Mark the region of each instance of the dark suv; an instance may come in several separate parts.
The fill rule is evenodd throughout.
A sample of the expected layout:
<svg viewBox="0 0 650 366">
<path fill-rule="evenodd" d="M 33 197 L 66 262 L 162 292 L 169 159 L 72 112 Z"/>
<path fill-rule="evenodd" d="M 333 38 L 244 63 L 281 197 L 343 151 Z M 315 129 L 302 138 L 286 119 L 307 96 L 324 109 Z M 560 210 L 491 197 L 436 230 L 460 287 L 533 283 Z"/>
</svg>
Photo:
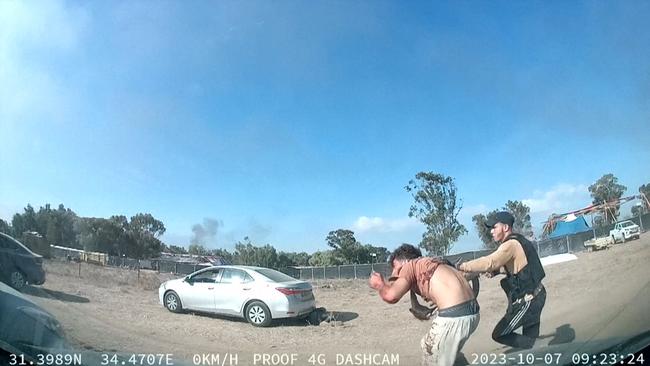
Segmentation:
<svg viewBox="0 0 650 366">
<path fill-rule="evenodd" d="M 34 253 L 17 240 L 3 233 L 0 233 L 0 279 L 16 289 L 22 289 L 27 283 L 37 285 L 45 283 L 45 273 L 43 267 L 43 257 Z"/>
</svg>

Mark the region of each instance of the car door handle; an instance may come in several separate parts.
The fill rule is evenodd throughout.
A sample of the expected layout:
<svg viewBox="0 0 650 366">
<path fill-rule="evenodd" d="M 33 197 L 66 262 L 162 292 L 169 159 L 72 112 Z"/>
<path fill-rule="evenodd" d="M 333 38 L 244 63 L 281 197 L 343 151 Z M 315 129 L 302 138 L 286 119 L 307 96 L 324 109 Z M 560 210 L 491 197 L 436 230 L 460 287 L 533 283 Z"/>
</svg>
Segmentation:
<svg viewBox="0 0 650 366">
<path fill-rule="evenodd" d="M 213 288 L 215 287 L 209 287 L 206 289 L 211 290 L 215 289 Z"/>
<path fill-rule="evenodd" d="M 251 290 L 251 288 L 249 287 L 245 287 L 241 289 L 245 290 Z"/>
</svg>

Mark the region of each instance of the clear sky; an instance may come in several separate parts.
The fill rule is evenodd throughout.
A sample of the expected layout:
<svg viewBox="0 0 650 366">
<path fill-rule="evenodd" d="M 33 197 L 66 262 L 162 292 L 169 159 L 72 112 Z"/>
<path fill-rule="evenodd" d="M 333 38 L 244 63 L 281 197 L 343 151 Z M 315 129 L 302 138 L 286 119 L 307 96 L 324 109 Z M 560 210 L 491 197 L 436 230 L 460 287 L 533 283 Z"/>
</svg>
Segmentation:
<svg viewBox="0 0 650 366">
<path fill-rule="evenodd" d="M 234 242 L 248 235 L 256 244 L 271 244 L 281 251 L 326 250 L 326 233 L 341 228 L 352 229 L 361 242 L 393 248 L 403 242 L 418 243 L 424 227 L 406 215 L 413 199 L 403 188 L 418 171 L 433 171 L 454 177 L 463 206 L 460 218 L 470 231 L 451 251 L 458 252 L 477 248 L 480 243 L 470 216 L 500 207 L 508 200 L 522 200 L 531 206 L 536 230 L 550 213 L 582 208 L 591 202 L 587 187 L 604 174 L 613 173 L 632 195 L 650 178 L 650 1 L 397 2 L 379 1 L 153 1 L 66 2 L 0 1 L 0 217 L 8 220 L 26 205 L 64 204 L 81 216 L 105 217 L 149 212 L 166 224 L 165 243 L 188 245 L 194 224 L 217 220 L 219 230 L 207 247 L 232 249 Z"/>
</svg>

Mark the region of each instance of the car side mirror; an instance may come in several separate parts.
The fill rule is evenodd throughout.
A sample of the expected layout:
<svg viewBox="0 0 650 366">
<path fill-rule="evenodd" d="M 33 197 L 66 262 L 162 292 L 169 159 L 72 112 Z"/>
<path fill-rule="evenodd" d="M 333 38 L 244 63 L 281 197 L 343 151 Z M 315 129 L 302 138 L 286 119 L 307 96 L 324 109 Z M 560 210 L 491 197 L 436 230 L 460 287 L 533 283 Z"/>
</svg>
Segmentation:
<svg viewBox="0 0 650 366">
<path fill-rule="evenodd" d="M 183 281 L 189 283 L 191 286 L 193 283 L 193 281 L 190 276 L 186 276 Z"/>
</svg>

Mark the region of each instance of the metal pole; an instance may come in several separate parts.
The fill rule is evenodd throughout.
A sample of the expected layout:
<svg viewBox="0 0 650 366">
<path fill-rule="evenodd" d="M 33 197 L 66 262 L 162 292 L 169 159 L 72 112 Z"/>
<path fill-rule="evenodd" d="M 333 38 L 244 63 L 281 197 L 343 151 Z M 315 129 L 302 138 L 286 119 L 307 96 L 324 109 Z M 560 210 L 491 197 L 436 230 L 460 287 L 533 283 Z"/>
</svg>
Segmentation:
<svg viewBox="0 0 650 366">
<path fill-rule="evenodd" d="M 566 251 L 567 253 L 571 253 L 571 251 L 569 249 L 569 235 L 567 235 L 566 238 Z"/>
<path fill-rule="evenodd" d="M 314 269 L 312 266 L 311 271 L 311 276 L 313 282 L 314 280 Z"/>
<path fill-rule="evenodd" d="M 326 268 L 324 265 L 323 270 L 323 278 L 325 281 L 326 277 Z"/>
<path fill-rule="evenodd" d="M 341 277 L 341 266 L 339 266 L 341 265 L 337 266 L 338 270 L 338 278 L 340 281 Z"/>
<path fill-rule="evenodd" d="M 596 234 L 594 222 L 594 215 L 592 211 L 591 216 L 591 222 L 592 226 L 593 238 L 596 238 Z"/>
<path fill-rule="evenodd" d="M 357 279 L 357 277 L 356 264 L 353 264 L 354 274 L 354 279 Z"/>
<path fill-rule="evenodd" d="M 644 232 L 644 230 L 642 218 L 643 215 L 640 211 L 639 218 L 640 222 L 641 232 Z"/>
</svg>

